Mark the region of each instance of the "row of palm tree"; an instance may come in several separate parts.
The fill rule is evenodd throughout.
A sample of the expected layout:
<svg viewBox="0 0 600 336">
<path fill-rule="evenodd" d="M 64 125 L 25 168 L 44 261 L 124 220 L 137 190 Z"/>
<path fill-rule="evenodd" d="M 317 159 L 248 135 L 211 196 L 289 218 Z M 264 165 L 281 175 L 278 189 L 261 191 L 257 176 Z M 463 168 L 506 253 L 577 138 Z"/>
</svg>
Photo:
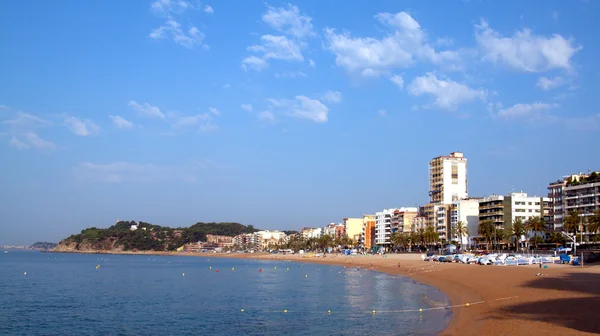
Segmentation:
<svg viewBox="0 0 600 336">
<path fill-rule="evenodd" d="M 437 244 L 440 240 L 439 235 L 433 226 L 427 226 L 429 227 L 419 229 L 415 232 L 396 232 L 392 233 L 391 238 L 391 242 L 393 246 L 402 247 L 407 247 L 411 250 L 413 246 L 420 246 L 431 247 Z"/>
<path fill-rule="evenodd" d="M 544 241 L 542 236 L 546 237 L 549 242 L 558 243 L 564 243 L 564 238 L 559 232 L 550 232 L 543 220 L 539 216 L 529 218 L 524 224 L 519 217 L 513 221 L 512 226 L 503 230 L 496 227 L 492 221 L 486 220 L 479 223 L 478 234 L 487 242 L 488 246 L 493 240 L 495 245 L 501 242 L 510 243 L 514 242 L 515 247 L 519 244 L 520 237 L 527 235 L 528 231 L 534 234 L 530 241 L 538 248 L 539 243 Z M 587 219 L 577 211 L 570 211 L 563 221 L 563 230 L 574 235 L 587 232 L 595 236 L 595 240 L 599 238 L 598 233 L 600 229 L 600 210 L 597 210 Z"/>
</svg>

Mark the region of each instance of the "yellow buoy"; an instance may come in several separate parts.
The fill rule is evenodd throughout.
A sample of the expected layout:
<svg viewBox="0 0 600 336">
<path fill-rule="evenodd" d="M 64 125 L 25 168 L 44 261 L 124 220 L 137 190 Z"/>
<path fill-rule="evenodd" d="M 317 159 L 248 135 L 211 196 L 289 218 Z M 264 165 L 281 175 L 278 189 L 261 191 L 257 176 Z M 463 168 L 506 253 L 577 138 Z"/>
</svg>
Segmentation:
<svg viewBox="0 0 600 336">
<path fill-rule="evenodd" d="M 331 314 L 331 310 L 328 310 L 328 314 Z"/>
<path fill-rule="evenodd" d="M 289 271 L 289 268 L 286 268 L 286 271 Z"/>
<path fill-rule="evenodd" d="M 467 303 L 466 302 L 466 306 L 469 306 L 471 304 Z"/>
<path fill-rule="evenodd" d="M 236 268 L 232 267 L 232 271 L 236 270 L 234 269 Z"/>
<path fill-rule="evenodd" d="M 276 266 L 275 265 L 274 270 L 276 270 Z"/>
<path fill-rule="evenodd" d="M 421 312 L 424 310 L 421 308 L 418 310 Z"/>
<path fill-rule="evenodd" d="M 209 266 L 209 269 L 212 269 L 212 266 Z"/>
<path fill-rule="evenodd" d="M 24 272 L 24 275 L 27 275 L 27 272 Z"/>
<path fill-rule="evenodd" d="M 376 311 L 374 310 L 373 309 L 372 314 L 376 314 Z"/>
<path fill-rule="evenodd" d="M 182 276 L 185 276 L 185 273 L 182 273 Z"/>
<path fill-rule="evenodd" d="M 288 311 L 289 310 L 284 310 L 284 313 L 287 313 Z"/>
<path fill-rule="evenodd" d="M 241 309 L 241 312 L 244 312 L 244 309 Z"/>
<path fill-rule="evenodd" d="M 305 277 L 307 278 L 308 276 L 306 273 Z"/>
</svg>

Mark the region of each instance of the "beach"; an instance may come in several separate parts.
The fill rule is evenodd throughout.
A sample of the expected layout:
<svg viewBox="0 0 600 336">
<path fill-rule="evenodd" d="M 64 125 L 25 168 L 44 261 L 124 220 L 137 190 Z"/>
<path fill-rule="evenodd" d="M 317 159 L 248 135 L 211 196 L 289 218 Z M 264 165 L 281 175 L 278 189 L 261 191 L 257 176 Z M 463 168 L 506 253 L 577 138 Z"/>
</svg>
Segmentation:
<svg viewBox="0 0 600 336">
<path fill-rule="evenodd" d="M 370 270 L 409 277 L 417 281 L 437 288 L 446 294 L 454 307 L 452 321 L 440 335 L 580 335 L 600 333 L 600 321 L 597 310 L 600 305 L 600 265 L 577 267 L 569 265 L 551 265 L 547 268 L 539 268 L 539 265 L 519 266 L 488 266 L 447 263 L 423 262 L 419 254 L 392 254 L 384 256 L 345 256 L 339 255 L 307 258 L 301 255 L 245 254 L 219 255 L 231 257 L 318 263 L 356 267 L 360 266 L 362 270 Z M 210 254 L 199 254 L 205 256 Z"/>
</svg>

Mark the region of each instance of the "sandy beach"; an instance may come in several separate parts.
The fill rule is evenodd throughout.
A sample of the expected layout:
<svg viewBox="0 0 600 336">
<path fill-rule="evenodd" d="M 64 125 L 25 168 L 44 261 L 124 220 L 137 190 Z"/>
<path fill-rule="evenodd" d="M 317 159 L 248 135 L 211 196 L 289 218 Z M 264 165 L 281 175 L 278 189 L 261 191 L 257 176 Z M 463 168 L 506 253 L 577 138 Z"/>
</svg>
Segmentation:
<svg viewBox="0 0 600 336">
<path fill-rule="evenodd" d="M 297 262 L 339 265 L 350 267 L 361 266 L 361 270 L 369 270 L 410 277 L 417 281 L 437 288 L 447 295 L 452 305 L 453 317 L 450 324 L 440 335 L 564 335 L 591 335 L 600 333 L 600 321 L 597 310 L 600 305 L 600 265 L 589 265 L 582 267 L 549 264 L 548 268 L 539 268 L 539 265 L 521 266 L 489 266 L 427 262 L 421 260 L 420 254 L 392 254 L 384 256 L 353 256 L 331 255 L 319 258 L 300 255 L 186 253 L 134 252 L 126 252 L 118 254 L 142 254 L 236 258 L 244 258 L 270 260 L 288 260 Z"/>
<path fill-rule="evenodd" d="M 547 268 L 540 269 L 538 265 L 509 267 L 503 266 L 487 266 L 446 263 L 423 262 L 418 254 L 407 254 L 380 256 L 328 256 L 324 258 L 305 258 L 300 255 L 247 255 L 220 255 L 224 256 L 276 260 L 285 260 L 350 266 L 392 274 L 407 276 L 419 282 L 433 286 L 444 292 L 449 298 L 452 304 L 453 316 L 451 322 L 441 335 L 589 335 L 600 333 L 600 321 L 597 310 L 600 305 L 600 265 L 578 267 L 567 265 L 551 265 Z"/>
</svg>

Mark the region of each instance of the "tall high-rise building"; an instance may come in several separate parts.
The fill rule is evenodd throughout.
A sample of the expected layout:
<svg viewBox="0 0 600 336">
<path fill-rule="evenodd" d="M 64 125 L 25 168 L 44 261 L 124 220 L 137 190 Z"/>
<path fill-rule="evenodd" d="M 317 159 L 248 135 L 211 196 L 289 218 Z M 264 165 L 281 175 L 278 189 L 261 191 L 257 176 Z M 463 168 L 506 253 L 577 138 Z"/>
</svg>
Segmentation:
<svg viewBox="0 0 600 336">
<path fill-rule="evenodd" d="M 453 152 L 448 156 L 440 156 L 433 159 L 429 164 L 430 192 L 429 190 L 430 203 L 435 204 L 451 204 L 455 201 L 466 198 L 468 194 L 467 181 L 467 160 L 461 152 Z"/>
</svg>

